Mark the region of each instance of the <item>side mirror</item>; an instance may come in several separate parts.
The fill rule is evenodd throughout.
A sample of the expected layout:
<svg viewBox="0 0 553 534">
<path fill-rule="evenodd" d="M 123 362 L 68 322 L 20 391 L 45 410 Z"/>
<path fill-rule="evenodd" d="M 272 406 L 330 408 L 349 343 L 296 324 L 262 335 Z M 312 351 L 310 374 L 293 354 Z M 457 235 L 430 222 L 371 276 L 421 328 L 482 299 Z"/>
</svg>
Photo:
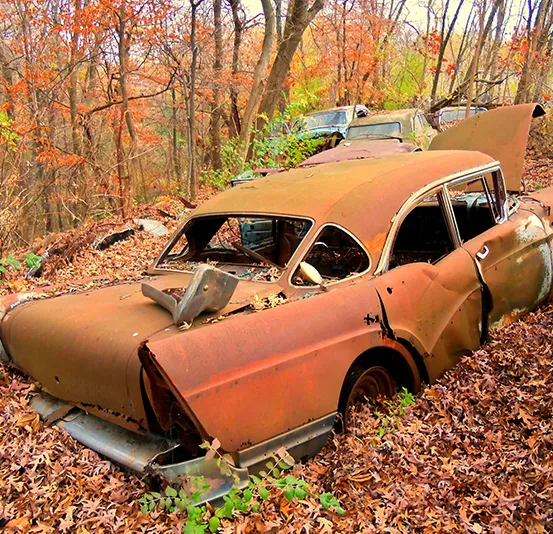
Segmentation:
<svg viewBox="0 0 553 534">
<path fill-rule="evenodd" d="M 306 262 L 301 262 L 299 266 L 300 267 L 300 271 L 304 280 L 312 283 L 318 286 L 322 286 L 323 282 L 323 278 L 316 268 L 310 264 Z"/>
</svg>

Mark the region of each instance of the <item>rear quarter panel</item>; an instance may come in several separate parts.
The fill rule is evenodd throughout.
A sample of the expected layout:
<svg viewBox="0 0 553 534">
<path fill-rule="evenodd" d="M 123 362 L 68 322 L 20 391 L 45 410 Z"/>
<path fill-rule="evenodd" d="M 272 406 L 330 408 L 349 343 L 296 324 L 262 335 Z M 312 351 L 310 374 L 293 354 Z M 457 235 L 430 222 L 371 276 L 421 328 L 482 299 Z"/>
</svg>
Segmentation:
<svg viewBox="0 0 553 534">
<path fill-rule="evenodd" d="M 378 296 L 370 282 L 361 282 L 260 312 L 230 317 L 217 323 L 162 339 L 152 339 L 147 344 L 150 356 L 177 398 L 191 410 L 207 434 L 220 440 L 225 451 L 234 451 L 270 438 L 336 411 L 340 393 L 347 371 L 355 359 L 369 348 L 385 344 L 379 321 L 381 311 Z M 375 319 L 366 322 L 368 313 Z"/>
</svg>

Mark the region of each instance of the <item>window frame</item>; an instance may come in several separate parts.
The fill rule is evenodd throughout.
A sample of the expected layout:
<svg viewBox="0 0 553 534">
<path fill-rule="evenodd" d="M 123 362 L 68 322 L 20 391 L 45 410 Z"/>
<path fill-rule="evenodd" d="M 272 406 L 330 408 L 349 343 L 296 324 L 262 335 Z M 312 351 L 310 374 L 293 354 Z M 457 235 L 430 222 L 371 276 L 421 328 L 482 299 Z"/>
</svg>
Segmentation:
<svg viewBox="0 0 553 534">
<path fill-rule="evenodd" d="M 298 260 L 293 265 L 290 261 L 291 269 L 288 278 L 288 283 L 290 287 L 297 289 L 303 289 L 310 288 L 312 289 L 316 286 L 309 286 L 294 284 L 293 281 L 293 277 L 301 262 L 304 261 L 314 245 L 327 227 L 333 227 L 339 229 L 355 241 L 366 255 L 368 259 L 368 265 L 367 269 L 363 271 L 336 281 L 325 283 L 325 287 L 328 287 L 363 276 L 370 273 L 373 263 L 372 257 L 362 242 L 350 231 L 338 223 L 328 222 L 330 223 L 325 223 L 319 227 L 316 233 L 314 233 L 310 241 L 306 243 L 304 252 Z"/>
<path fill-rule="evenodd" d="M 508 213 L 507 198 L 501 168 L 489 173 L 485 172 L 471 176 L 461 177 L 451 181 L 443 185 L 448 206 L 448 210 L 450 210 L 452 221 L 460 247 L 463 243 L 454 212 L 449 188 L 463 183 L 480 179 L 484 185 L 484 192 L 488 201 L 494 222 L 494 226 L 504 223 L 508 218 Z M 491 174 L 497 199 L 497 202 L 493 202 L 486 178 L 486 174 Z"/>
<path fill-rule="evenodd" d="M 294 266 L 294 272 L 298 264 L 297 257 L 304 245 L 312 239 L 313 233 L 316 229 L 316 221 L 312 217 L 306 216 L 301 216 L 278 213 L 272 213 L 217 212 L 213 213 L 206 213 L 198 215 L 192 215 L 177 229 L 169 239 L 148 270 L 150 274 L 161 274 L 180 273 L 193 274 L 193 272 L 180 269 L 168 269 L 159 266 L 160 262 L 186 231 L 189 226 L 199 219 L 215 217 L 233 217 L 237 218 L 244 217 L 262 217 L 282 219 L 293 218 L 307 221 L 311 223 L 310 227 L 302 241 L 293 254 L 287 266 L 281 269 L 282 273 L 278 280 L 283 280 L 286 272 L 291 266 Z M 256 283 L 274 284 L 276 282 L 272 282 L 261 280 L 256 280 Z"/>
<path fill-rule="evenodd" d="M 348 138 L 346 135 L 346 139 L 361 139 L 370 138 L 370 136 L 382 136 L 386 135 L 393 136 L 397 135 L 400 136 L 403 134 L 403 124 L 398 120 L 393 120 L 389 121 L 383 121 L 378 123 L 364 124 L 357 124 L 349 126 L 348 131 L 363 128 L 376 126 L 380 126 L 388 124 L 395 124 L 399 125 L 400 129 L 399 133 L 395 134 L 377 134 L 379 133 L 371 134 L 367 134 L 366 136 L 354 137 Z"/>
<path fill-rule="evenodd" d="M 502 173 L 499 162 L 495 161 L 468 171 L 464 171 L 447 176 L 428 184 L 415 193 L 401 206 L 392 219 L 392 225 L 389 231 L 374 272 L 374 277 L 383 274 L 389 270 L 389 265 L 392 249 L 400 226 L 407 215 L 425 198 L 441 190 L 443 195 L 446 185 L 470 180 L 482 177 L 489 173 L 494 174 L 494 179 L 500 195 L 501 218 L 496 224 L 501 224 L 509 218 L 508 201 Z M 455 248 L 462 247 L 456 222 L 454 218 L 452 205 L 448 193 L 446 197 L 447 223 L 456 237 L 453 243 L 458 243 Z"/>
<path fill-rule="evenodd" d="M 453 211 L 451 203 L 447 197 L 447 190 L 445 189 L 445 185 L 440 185 L 428 191 L 427 191 L 425 195 L 418 199 L 402 217 L 401 220 L 397 226 L 387 256 L 385 268 L 383 272 L 387 272 L 389 269 L 390 260 L 393 253 L 395 243 L 398 235 L 403 223 L 409 214 L 420 205 L 423 204 L 426 198 L 436 195 L 439 203 L 449 237 L 453 246 L 452 252 L 460 246 L 459 235 L 457 225 L 453 226 L 451 216 L 453 215 Z"/>
</svg>

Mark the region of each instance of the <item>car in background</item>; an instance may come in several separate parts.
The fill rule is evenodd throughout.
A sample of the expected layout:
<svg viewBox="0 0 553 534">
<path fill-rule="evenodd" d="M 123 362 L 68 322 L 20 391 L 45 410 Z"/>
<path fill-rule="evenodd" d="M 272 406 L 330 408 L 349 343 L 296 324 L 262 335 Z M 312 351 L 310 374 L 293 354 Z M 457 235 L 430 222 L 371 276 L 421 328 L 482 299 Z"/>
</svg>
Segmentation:
<svg viewBox="0 0 553 534">
<path fill-rule="evenodd" d="M 367 117 L 354 119 L 347 130 L 346 138 L 348 141 L 360 139 L 396 139 L 405 142 L 411 142 L 420 147 L 426 148 L 429 141 L 437 132 L 429 123 L 424 112 L 421 109 L 412 108 L 406 109 L 373 113 Z"/>
<path fill-rule="evenodd" d="M 324 138 L 332 135 L 336 133 L 340 134 L 342 138 L 345 137 L 348 127 L 354 119 L 368 116 L 369 112 L 368 108 L 358 104 L 353 106 L 345 106 L 309 113 L 304 116 L 297 119 L 293 124 L 291 130 L 292 133 L 303 139 Z"/>
<path fill-rule="evenodd" d="M 438 124 L 441 124 L 465 119 L 467 115 L 466 114 L 466 106 L 461 105 L 459 106 L 455 106 L 447 107 L 443 108 L 437 112 L 437 120 Z M 479 113 L 487 111 L 486 107 L 475 106 L 471 106 L 469 116 L 471 117 Z"/>
</svg>

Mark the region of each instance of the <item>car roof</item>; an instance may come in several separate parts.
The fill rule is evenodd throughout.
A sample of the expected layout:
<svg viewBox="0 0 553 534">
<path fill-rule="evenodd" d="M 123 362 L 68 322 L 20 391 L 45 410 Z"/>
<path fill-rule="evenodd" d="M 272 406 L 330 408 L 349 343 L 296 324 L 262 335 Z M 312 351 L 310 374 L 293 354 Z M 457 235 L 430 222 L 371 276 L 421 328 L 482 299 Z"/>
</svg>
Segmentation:
<svg viewBox="0 0 553 534">
<path fill-rule="evenodd" d="M 359 118 L 354 118 L 349 127 L 386 123 L 389 122 L 399 122 L 405 125 L 409 124 L 410 119 L 417 113 L 423 111 L 416 108 L 409 108 L 409 109 L 381 111 L 374 113 L 374 112 L 365 117 Z"/>
<path fill-rule="evenodd" d="M 355 105 L 357 106 L 349 105 L 351 106 L 342 106 L 320 110 L 310 112 L 305 114 L 305 116 L 308 116 L 316 114 L 329 112 L 338 111 L 346 111 L 351 110 L 355 108 L 365 108 L 365 106 L 360 104 Z"/>
<path fill-rule="evenodd" d="M 442 108 L 439 110 L 440 112 L 445 111 L 458 110 L 462 109 L 466 109 L 466 105 L 460 104 L 462 105 L 454 106 L 449 106 Z M 480 106 L 471 105 L 470 108 L 473 109 L 488 109 L 483 106 L 478 105 Z"/>
<path fill-rule="evenodd" d="M 490 157 L 477 151 L 435 151 L 391 155 L 361 160 L 344 161 L 294 169 L 244 183 L 221 193 L 203 204 L 194 212 L 194 216 L 224 213 L 231 214 L 270 214 L 294 217 L 307 217 L 314 220 L 317 227 L 330 222 L 342 226 L 363 242 L 371 254 L 378 254 L 389 229 L 391 219 L 408 198 L 425 186 L 453 174 L 486 165 L 495 161 Z"/>
<path fill-rule="evenodd" d="M 405 143 L 395 138 L 389 139 L 367 138 L 356 138 L 352 139 L 346 139 L 339 144 L 334 148 L 322 151 L 308 158 L 299 164 L 299 168 L 311 165 L 318 165 L 332 162 L 361 159 L 372 158 L 386 154 L 391 154 L 408 153 L 415 150 L 416 146 L 411 143 Z"/>
</svg>

